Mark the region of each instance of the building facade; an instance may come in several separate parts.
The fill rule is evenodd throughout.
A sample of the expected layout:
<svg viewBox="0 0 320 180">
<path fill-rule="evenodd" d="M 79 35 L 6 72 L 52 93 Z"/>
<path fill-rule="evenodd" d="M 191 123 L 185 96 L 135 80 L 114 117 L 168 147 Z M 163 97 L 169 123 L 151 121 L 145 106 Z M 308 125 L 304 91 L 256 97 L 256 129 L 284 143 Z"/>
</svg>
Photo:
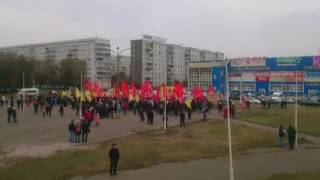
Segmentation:
<svg viewBox="0 0 320 180">
<path fill-rule="evenodd" d="M 119 58 L 120 63 L 119 66 L 119 72 L 121 72 L 125 73 L 127 77 L 130 77 L 130 66 L 131 62 L 130 64 L 131 59 L 130 56 L 125 56 L 121 55 Z M 110 63 L 111 74 L 113 75 L 117 74 L 118 63 L 117 60 L 117 56 L 112 56 L 110 57 L 110 61 L 111 65 Z"/>
<path fill-rule="evenodd" d="M 165 82 L 171 85 L 175 81 L 181 81 L 179 82 L 187 81 L 188 77 L 188 70 L 187 66 L 189 62 L 216 61 L 223 60 L 223 53 L 215 52 L 188 47 L 184 47 L 179 45 L 166 43 L 166 40 L 162 38 L 152 36 L 144 35 L 143 39 L 133 40 L 131 42 L 131 66 L 130 70 L 131 76 L 136 82 L 141 83 L 146 80 L 150 80 L 154 86 L 158 86 Z"/>
<path fill-rule="evenodd" d="M 265 57 L 243 58 L 236 58 L 228 60 L 228 82 L 231 93 L 235 95 L 243 94 L 270 95 L 276 92 L 281 92 L 286 95 L 295 95 L 297 89 L 298 95 L 311 96 L 320 96 L 320 56 L 302 56 L 300 57 Z M 224 63 L 220 65 L 211 65 L 211 84 L 216 92 L 225 93 L 226 73 L 226 69 Z M 189 66 L 190 78 L 197 79 L 202 79 L 207 77 L 207 69 L 200 69 L 210 65 L 209 64 L 201 65 L 201 63 L 196 63 Z M 198 81 L 200 85 L 205 88 L 209 85 L 206 83 L 203 85 Z M 189 88 L 192 88 L 192 82 L 190 82 Z M 193 68 L 199 66 L 196 70 Z M 197 71 L 194 74 L 193 71 Z"/>
<path fill-rule="evenodd" d="M 111 73 L 110 58 L 110 41 L 106 39 L 96 38 L 89 38 L 85 39 L 81 39 L 62 41 L 34 44 L 22 45 L 17 46 L 7 47 L 0 48 L 0 52 L 5 53 L 10 53 L 18 55 L 22 55 L 26 57 L 30 57 L 39 60 L 44 60 L 49 59 L 57 61 L 70 58 L 75 59 L 86 61 L 87 65 L 86 71 L 86 75 L 85 75 L 87 79 L 99 82 L 102 86 L 106 88 L 110 86 Z"/>
</svg>

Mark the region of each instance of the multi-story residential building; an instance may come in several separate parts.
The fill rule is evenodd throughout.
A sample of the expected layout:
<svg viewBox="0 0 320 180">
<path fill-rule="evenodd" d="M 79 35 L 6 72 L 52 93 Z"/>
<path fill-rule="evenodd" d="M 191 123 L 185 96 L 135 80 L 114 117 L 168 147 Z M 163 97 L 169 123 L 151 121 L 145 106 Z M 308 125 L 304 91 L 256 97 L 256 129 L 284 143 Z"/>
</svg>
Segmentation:
<svg viewBox="0 0 320 180">
<path fill-rule="evenodd" d="M 130 77 L 130 63 L 131 59 L 130 56 L 126 56 L 120 55 L 119 60 L 120 61 L 119 68 L 119 72 L 121 72 L 125 73 L 127 77 Z M 113 75 L 117 74 L 118 69 L 117 69 L 118 67 L 117 56 L 111 56 L 111 61 L 110 59 L 111 67 L 110 65 L 111 70 L 111 74 Z"/>
<path fill-rule="evenodd" d="M 106 39 L 98 38 L 88 38 L 86 39 L 81 39 L 62 41 L 35 44 L 21 45 L 8 47 L 4 47 L 0 48 L 0 53 L 11 53 L 28 57 L 34 58 L 38 60 L 43 60 L 50 59 L 58 61 L 64 59 L 71 58 L 86 61 L 87 65 L 86 72 L 86 78 L 91 80 L 95 80 L 105 87 L 110 86 L 111 73 L 110 64 L 110 41 Z"/>
<path fill-rule="evenodd" d="M 153 36 L 144 35 L 142 39 L 134 40 L 131 41 L 131 77 L 139 83 L 141 83 L 146 80 L 151 80 L 154 86 L 158 86 L 164 83 L 172 84 L 175 80 L 180 81 L 186 81 L 188 76 L 188 72 L 187 63 L 195 61 L 199 62 L 202 61 L 218 61 L 223 60 L 223 53 L 215 52 L 193 48 L 180 46 L 175 44 L 167 44 L 165 39 Z"/>
</svg>

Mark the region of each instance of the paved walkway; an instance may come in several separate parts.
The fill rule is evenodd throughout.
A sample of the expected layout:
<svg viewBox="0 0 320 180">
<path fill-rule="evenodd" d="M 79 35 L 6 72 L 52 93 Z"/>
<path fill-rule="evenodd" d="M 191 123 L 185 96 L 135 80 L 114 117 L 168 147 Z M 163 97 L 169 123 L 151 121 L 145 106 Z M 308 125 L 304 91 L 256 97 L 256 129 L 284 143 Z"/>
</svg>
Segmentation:
<svg viewBox="0 0 320 180">
<path fill-rule="evenodd" d="M 305 149 L 301 148 L 295 151 L 279 150 L 261 150 L 250 153 L 250 155 L 242 156 L 234 160 L 234 164 L 235 180 L 251 180 L 262 179 L 278 173 L 292 173 L 304 171 L 320 170 L 320 150 L 316 149 Z M 108 179 L 119 180 L 143 180 L 141 179 L 163 180 L 224 180 L 228 179 L 229 168 L 228 159 L 224 158 L 218 158 L 220 159 L 206 160 L 199 160 L 186 163 L 170 163 L 157 165 L 147 169 L 143 169 L 120 172 L 120 175 L 116 177 L 111 177 L 106 173 L 93 176 L 87 178 L 79 177 L 74 178 L 71 180 L 104 180 Z"/>
</svg>

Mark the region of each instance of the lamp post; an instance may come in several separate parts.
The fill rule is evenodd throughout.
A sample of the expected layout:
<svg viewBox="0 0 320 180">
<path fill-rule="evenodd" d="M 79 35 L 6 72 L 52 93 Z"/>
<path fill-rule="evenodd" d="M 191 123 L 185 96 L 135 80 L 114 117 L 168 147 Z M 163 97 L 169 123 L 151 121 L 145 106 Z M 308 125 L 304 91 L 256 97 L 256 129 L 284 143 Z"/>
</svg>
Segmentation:
<svg viewBox="0 0 320 180">
<path fill-rule="evenodd" d="M 296 64 L 295 79 L 295 84 L 296 82 L 295 87 L 296 85 L 295 90 L 296 90 L 295 93 L 295 127 L 296 131 L 295 142 L 295 146 L 297 149 L 298 145 L 298 111 L 297 113 L 298 109 L 298 78 L 297 80 L 298 76 L 297 74 L 298 74 L 297 68 L 298 66 L 298 60 L 296 60 Z"/>
<path fill-rule="evenodd" d="M 227 58 L 225 63 L 226 79 L 226 91 L 227 113 L 227 117 L 228 131 L 228 135 L 229 153 L 229 176 L 230 180 L 234 180 L 233 160 L 232 155 L 232 143 L 231 130 L 230 113 L 229 96 L 229 90 L 228 73 L 228 61 Z"/>
</svg>

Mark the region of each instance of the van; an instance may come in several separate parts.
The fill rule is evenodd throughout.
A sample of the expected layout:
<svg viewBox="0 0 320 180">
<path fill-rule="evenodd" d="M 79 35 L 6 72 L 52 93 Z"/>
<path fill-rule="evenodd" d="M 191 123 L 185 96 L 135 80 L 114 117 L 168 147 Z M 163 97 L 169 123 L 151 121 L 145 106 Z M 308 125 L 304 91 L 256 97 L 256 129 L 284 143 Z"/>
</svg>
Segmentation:
<svg viewBox="0 0 320 180">
<path fill-rule="evenodd" d="M 37 88 L 24 88 L 20 89 L 20 90 L 17 95 L 18 95 L 18 97 L 23 95 L 30 96 L 39 96 L 39 89 Z"/>
</svg>

